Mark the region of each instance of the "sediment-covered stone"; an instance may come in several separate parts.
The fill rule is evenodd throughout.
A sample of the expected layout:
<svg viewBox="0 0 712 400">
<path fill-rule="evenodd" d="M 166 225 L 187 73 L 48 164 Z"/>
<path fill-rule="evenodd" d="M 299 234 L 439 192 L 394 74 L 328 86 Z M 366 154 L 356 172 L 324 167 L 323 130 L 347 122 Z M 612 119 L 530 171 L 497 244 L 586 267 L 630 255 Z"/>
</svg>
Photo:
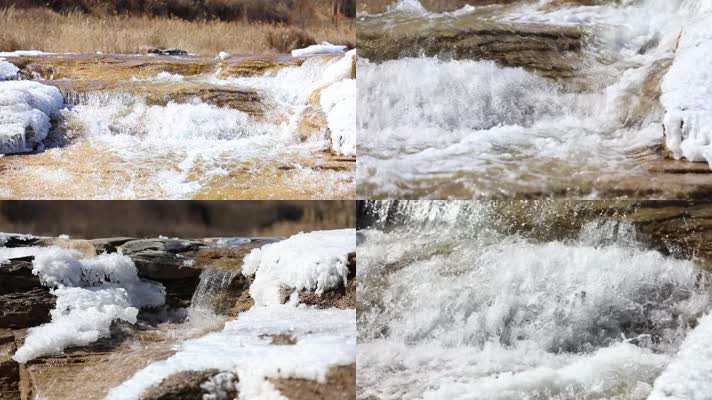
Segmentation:
<svg viewBox="0 0 712 400">
<path fill-rule="evenodd" d="M 560 78 L 573 76 L 583 43 L 584 33 L 576 27 L 570 27 L 523 23 L 508 23 L 487 21 L 474 14 L 451 18 L 444 18 L 433 21 L 427 18 L 409 19 L 393 24 L 384 23 L 380 18 L 368 18 L 359 28 L 359 54 L 372 62 L 379 62 L 406 57 L 431 56 L 438 56 L 446 58 L 480 60 L 492 60 L 506 66 L 515 67 L 522 67 L 547 77 Z"/>
</svg>

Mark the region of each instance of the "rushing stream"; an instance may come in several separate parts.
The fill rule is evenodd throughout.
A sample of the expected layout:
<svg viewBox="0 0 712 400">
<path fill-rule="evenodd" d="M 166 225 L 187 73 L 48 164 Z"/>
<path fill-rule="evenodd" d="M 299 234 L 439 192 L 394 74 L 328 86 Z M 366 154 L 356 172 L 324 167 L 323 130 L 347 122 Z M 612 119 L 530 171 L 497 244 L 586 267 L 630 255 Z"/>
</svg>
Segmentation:
<svg viewBox="0 0 712 400">
<path fill-rule="evenodd" d="M 353 157 L 355 153 L 354 121 L 355 81 L 352 77 L 353 51 L 345 55 L 310 57 L 298 65 L 290 58 L 271 61 L 291 64 L 270 69 L 257 63 L 245 67 L 247 76 L 223 74 L 223 69 L 235 68 L 244 60 L 221 66 L 199 57 L 158 60 L 144 56 L 116 55 L 113 63 L 119 65 L 144 62 L 150 67 L 169 69 L 183 63 L 186 74 L 164 72 L 138 77 L 130 75 L 143 73 L 140 66 L 123 75 L 113 76 L 108 65 L 105 71 L 95 68 L 84 75 L 73 63 L 85 62 L 88 56 L 66 55 L 36 55 L 37 63 L 59 63 L 57 68 L 73 79 L 47 77 L 44 83 L 22 80 L 0 81 L 0 106 L 8 112 L 0 120 L 0 154 L 46 149 L 38 154 L 0 157 L 0 170 L 4 184 L 0 189 L 0 196 L 10 198 L 104 198 L 119 199 L 150 198 L 169 199 L 184 198 L 239 199 L 338 198 L 350 197 L 354 190 Z M 323 113 L 324 122 L 316 128 L 303 121 L 309 110 Z M 25 134 L 25 125 L 31 122 L 35 135 Z M 43 143 L 30 145 L 32 140 L 40 141 L 46 135 Z M 190 67 L 207 71 L 196 74 Z M 0 57 L 0 64 L 12 65 Z M 11 57 L 16 53 L 7 53 L 0 56 Z M 50 116 L 53 128 L 48 131 Z"/>
<path fill-rule="evenodd" d="M 666 176 L 672 162 L 665 161 L 660 149 L 664 141 L 663 122 L 668 135 L 666 146 L 678 158 L 705 162 L 708 142 L 705 107 L 710 103 L 707 90 L 695 88 L 709 86 L 693 66 L 709 56 L 704 44 L 709 38 L 710 3 L 700 0 L 634 0 L 591 2 L 515 1 L 438 13 L 427 11 L 417 0 L 398 0 L 383 14 L 361 14 L 359 44 L 366 54 L 359 67 L 358 127 L 359 131 L 358 190 L 360 197 L 397 198 L 452 198 L 571 195 L 596 197 L 645 196 L 662 197 L 686 189 L 676 187 L 681 179 L 692 186 L 694 179 Z M 699 53 L 695 62 L 687 43 Z M 694 109 L 697 116 L 679 116 Z"/>
<path fill-rule="evenodd" d="M 359 230 L 358 355 L 359 399 L 621 399 L 702 399 L 709 395 L 706 345 L 710 322 L 702 318 L 711 306 L 708 274 L 691 260 L 666 256 L 652 248 L 631 223 L 596 218 L 565 221 L 571 229 L 555 233 L 556 205 L 544 203 L 507 213 L 501 210 L 517 206 L 500 202 L 367 202 L 359 217 L 369 227 Z M 547 229 L 524 228 L 533 224 Z"/>
</svg>

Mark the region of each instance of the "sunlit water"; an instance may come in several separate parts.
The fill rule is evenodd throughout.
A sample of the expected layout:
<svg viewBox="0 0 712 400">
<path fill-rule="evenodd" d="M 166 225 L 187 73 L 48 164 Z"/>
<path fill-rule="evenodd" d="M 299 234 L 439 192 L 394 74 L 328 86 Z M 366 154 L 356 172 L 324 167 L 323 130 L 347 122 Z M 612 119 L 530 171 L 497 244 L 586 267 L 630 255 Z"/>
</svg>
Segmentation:
<svg viewBox="0 0 712 400">
<path fill-rule="evenodd" d="M 313 57 L 300 66 L 292 66 L 254 78 L 218 79 L 216 73 L 186 77 L 164 74 L 148 80 L 147 85 L 165 84 L 217 85 L 229 88 L 256 90 L 263 100 L 264 113 L 256 115 L 234 109 L 207 104 L 197 100 L 186 103 L 169 103 L 165 105 L 148 105 L 142 96 L 121 92 L 108 93 L 90 92 L 85 95 L 67 96 L 68 107 L 61 112 L 61 122 L 54 136 L 72 138 L 37 155 L 7 156 L 0 158 L 0 174 L 4 183 L 0 189 L 0 196 L 8 198 L 110 198 L 117 199 L 148 198 L 237 198 L 244 199 L 295 198 L 337 198 L 354 197 L 354 169 L 347 164 L 336 164 L 325 151 L 330 145 L 328 136 L 317 134 L 305 141 L 300 141 L 298 130 L 302 111 L 307 107 L 309 96 L 316 90 L 350 76 L 352 62 L 344 57 Z"/>
<path fill-rule="evenodd" d="M 358 192 L 360 197 L 396 198 L 444 198 L 552 196 L 614 197 L 635 196 L 667 197 L 676 192 L 674 179 L 661 178 L 656 164 L 662 159 L 658 146 L 663 143 L 662 117 L 664 113 L 657 101 L 659 81 L 669 67 L 680 31 L 698 12 L 703 2 L 692 0 L 639 0 L 593 6 L 563 5 L 545 1 L 523 1 L 511 5 L 465 8 L 453 13 L 429 13 L 416 0 L 400 1 L 385 14 L 375 16 L 361 15 L 363 27 L 386 24 L 394 30 L 407 29 L 410 21 L 427 20 L 430 26 L 456 25 L 458 18 L 480 15 L 482 20 L 499 23 L 533 23 L 565 28 L 578 27 L 585 33 L 581 59 L 571 61 L 576 76 L 557 79 L 546 78 L 521 68 L 506 67 L 487 60 L 450 60 L 446 51 L 439 57 L 408 57 L 377 63 L 362 59 L 359 70 L 358 127 L 359 131 Z"/>
<path fill-rule="evenodd" d="M 664 371 L 698 318 L 710 309 L 708 275 L 691 261 L 670 258 L 647 248 L 631 224 L 599 221 L 580 223 L 579 232 L 560 240 L 538 240 L 536 236 L 511 230 L 525 221 L 499 215 L 493 203 L 439 202 L 369 203 L 366 208 L 372 228 L 359 230 L 358 309 L 359 338 L 358 355 L 358 399 L 616 399 L 620 400 L 647 399 L 659 375 Z M 525 219 L 536 222 L 541 215 L 527 215 Z"/>
</svg>

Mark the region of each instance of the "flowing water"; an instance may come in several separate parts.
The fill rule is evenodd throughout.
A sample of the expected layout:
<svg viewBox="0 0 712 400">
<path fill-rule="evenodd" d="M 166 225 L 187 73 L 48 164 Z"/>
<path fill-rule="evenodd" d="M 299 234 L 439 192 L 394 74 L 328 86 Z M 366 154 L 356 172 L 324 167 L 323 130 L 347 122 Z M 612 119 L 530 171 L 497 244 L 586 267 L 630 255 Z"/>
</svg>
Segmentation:
<svg viewBox="0 0 712 400">
<path fill-rule="evenodd" d="M 215 314 L 218 310 L 218 304 L 224 298 L 225 292 L 230 286 L 234 278 L 238 275 L 239 271 L 227 271 L 213 267 L 207 267 L 201 274 L 199 283 L 193 295 L 188 313 L 188 319 L 193 321 L 199 318 L 203 318 L 207 315 Z"/>
<path fill-rule="evenodd" d="M 163 72 L 147 77 L 103 76 L 109 74 L 99 70 L 86 79 L 56 79 L 45 82 L 60 87 L 67 103 L 47 141 L 48 150 L 40 154 L 0 157 L 1 196 L 9 198 L 104 198 L 121 199 L 144 198 L 239 198 L 243 199 L 296 198 L 353 198 L 354 183 L 352 155 L 329 155 L 330 137 L 324 131 L 314 130 L 305 138 L 300 131 L 303 113 L 309 106 L 309 98 L 315 91 L 339 82 L 352 82 L 352 59 L 348 56 L 311 57 L 299 65 L 292 65 L 243 78 L 224 76 L 219 66 L 212 66 L 213 71 L 185 76 Z M 204 60 L 188 60 L 203 69 L 211 64 Z M 60 68 L 75 74 L 83 70 L 60 64 Z M 119 63 L 134 62 L 132 56 L 117 56 Z M 207 93 L 205 100 L 191 94 Z M 67 64 L 75 56 L 66 55 Z"/>
<path fill-rule="evenodd" d="M 699 374 L 680 375 L 698 367 L 677 359 L 676 353 L 701 316 L 712 309 L 708 273 L 691 260 L 671 257 L 654 250 L 635 226 L 625 222 L 582 217 L 588 204 L 581 204 L 578 213 L 562 213 L 555 203 L 522 203 L 397 201 L 365 203 L 360 215 L 369 227 L 359 231 L 358 345 L 358 399 L 615 399 L 622 400 L 645 399 L 656 389 L 659 400 L 665 398 L 666 383 L 706 391 L 704 367 Z M 570 219 L 566 231 L 551 232 L 565 217 Z M 709 336 L 704 330 L 689 342 Z M 670 377 L 655 381 L 664 372 Z M 677 366 L 666 370 L 674 359 Z"/>
<path fill-rule="evenodd" d="M 113 337 L 104 345 L 72 349 L 68 351 L 70 358 L 77 358 L 80 362 L 68 363 L 62 359 L 28 366 L 36 396 L 60 400 L 82 398 L 99 400 L 105 398 L 109 389 L 129 379 L 136 372 L 155 362 L 165 359 L 175 354 L 176 347 L 187 340 L 199 337 L 223 328 L 226 318 L 220 315 L 220 300 L 226 296 L 226 292 L 237 272 L 221 270 L 217 268 L 207 268 L 203 272 L 188 309 L 163 309 L 156 313 L 143 313 L 136 327 L 128 326 L 116 327 Z M 54 362 L 61 366 L 61 373 L 54 373 L 51 366 Z"/>
<path fill-rule="evenodd" d="M 677 173 L 692 167 L 665 160 L 662 152 L 664 111 L 659 103 L 660 83 L 670 67 L 681 31 L 710 10 L 706 2 L 694 0 L 636 0 L 594 2 L 517 1 L 483 6 L 467 6 L 454 12 L 428 12 L 417 0 L 399 0 L 386 13 L 360 16 L 359 43 L 366 53 L 359 66 L 358 128 L 359 132 L 358 193 L 361 198 L 449 198 L 562 196 L 605 197 L 678 197 L 697 184 L 709 187 L 708 178 Z M 703 164 L 699 172 L 709 172 Z"/>
</svg>

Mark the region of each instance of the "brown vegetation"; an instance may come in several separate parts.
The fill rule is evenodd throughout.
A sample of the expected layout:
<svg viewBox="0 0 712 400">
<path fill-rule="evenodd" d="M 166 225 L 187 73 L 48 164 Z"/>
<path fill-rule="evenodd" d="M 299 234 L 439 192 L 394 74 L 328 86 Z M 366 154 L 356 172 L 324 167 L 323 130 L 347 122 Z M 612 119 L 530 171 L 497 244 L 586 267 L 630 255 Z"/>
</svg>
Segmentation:
<svg viewBox="0 0 712 400">
<path fill-rule="evenodd" d="M 173 16 L 155 16 L 147 15 L 86 13 L 82 11 L 68 11 L 60 13 L 47 8 L 0 8 L 0 51 L 29 50 L 39 50 L 53 52 L 91 53 L 99 51 L 105 53 L 145 53 L 150 48 L 180 48 L 194 54 L 213 55 L 220 51 L 226 51 L 235 54 L 285 52 L 292 49 L 287 47 L 291 43 L 299 44 L 326 41 L 354 46 L 356 27 L 351 23 L 333 24 L 329 7 L 321 9 L 313 6 L 301 11 L 295 9 L 291 17 L 286 15 L 287 22 L 272 23 L 260 22 L 260 18 L 233 21 L 201 19 L 189 21 Z"/>
<path fill-rule="evenodd" d="M 26 233 L 55 236 L 65 234 L 78 238 L 90 238 L 119 236 L 138 237 L 175 236 L 183 238 L 221 236 L 288 236 L 303 231 L 355 227 L 355 203 L 350 201 L 116 201 L 1 201 L 0 206 L 0 232 Z"/>
<path fill-rule="evenodd" d="M 38 0 L 0 0 L 0 8 L 38 8 L 45 7 L 58 12 L 68 12 L 72 11 L 99 16 L 118 15 L 130 15 L 162 17 L 173 17 L 189 20 L 219 19 L 225 21 L 246 20 L 250 21 L 294 23 L 293 18 L 303 18 L 305 12 L 312 14 L 327 14 L 337 12 L 342 15 L 351 18 L 355 16 L 355 0 L 194 0 Z"/>
</svg>

